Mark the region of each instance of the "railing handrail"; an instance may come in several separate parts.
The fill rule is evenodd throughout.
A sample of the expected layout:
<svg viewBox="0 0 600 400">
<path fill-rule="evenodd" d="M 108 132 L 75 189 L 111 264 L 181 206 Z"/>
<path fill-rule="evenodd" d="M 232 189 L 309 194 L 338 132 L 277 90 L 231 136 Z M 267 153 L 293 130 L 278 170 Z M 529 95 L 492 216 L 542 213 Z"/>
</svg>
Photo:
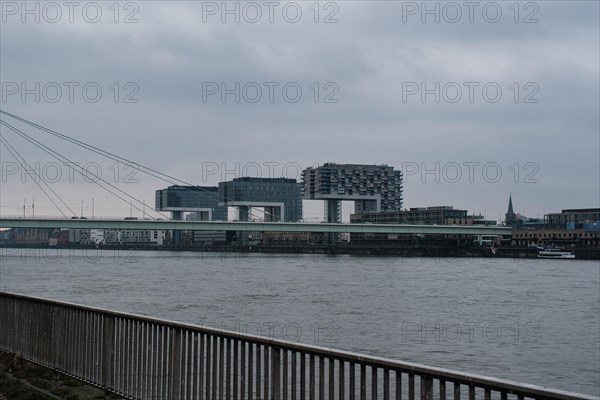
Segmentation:
<svg viewBox="0 0 600 400">
<path fill-rule="evenodd" d="M 261 336 L 186 323 L 179 322 L 136 314 L 67 302 L 9 292 L 0 291 L 0 296 L 42 303 L 85 311 L 98 313 L 113 317 L 124 318 L 149 323 L 160 324 L 167 327 L 190 330 L 199 333 L 219 336 L 288 350 L 297 351 L 318 356 L 333 357 L 344 361 L 355 362 L 381 368 L 386 368 L 408 373 L 414 373 L 466 385 L 473 384 L 486 388 L 520 394 L 521 393 L 531 397 L 571 400 L 579 399 L 592 400 L 600 400 L 600 397 L 550 388 L 503 379 L 468 373 L 416 363 L 402 361 L 313 345 L 310 345 Z"/>
</svg>

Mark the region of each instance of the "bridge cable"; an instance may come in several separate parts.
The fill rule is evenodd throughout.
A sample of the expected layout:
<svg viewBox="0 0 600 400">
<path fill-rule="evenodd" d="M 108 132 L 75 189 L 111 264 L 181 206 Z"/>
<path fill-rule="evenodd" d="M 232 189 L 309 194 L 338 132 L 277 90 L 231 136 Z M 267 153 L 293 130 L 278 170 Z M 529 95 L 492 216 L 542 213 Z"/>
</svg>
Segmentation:
<svg viewBox="0 0 600 400">
<path fill-rule="evenodd" d="M 2 143 L 15 159 L 22 167 L 33 171 L 36 176 L 33 179 L 36 184 L 62 215 L 67 218 L 66 214 L 60 208 L 53 199 L 44 189 L 40 184 L 39 180 L 51 191 L 74 216 L 78 216 L 64 201 L 48 184 L 30 165 L 12 145 L 8 141 L 4 136 L 0 136 L 0 143 Z"/>
<path fill-rule="evenodd" d="M 154 169 L 138 163 L 97 147 L 78 140 L 67 135 L 58 132 L 39 124 L 0 109 L 0 113 L 4 114 L 24 123 L 83 148 L 110 159 L 114 161 L 119 161 L 131 165 L 137 166 L 140 170 L 142 172 L 171 184 L 179 185 L 182 183 L 195 189 L 213 194 L 214 192 L 209 191 L 201 187 L 161 172 Z M 233 201 L 233 199 L 217 194 L 218 199 L 231 200 Z M 193 191 L 193 189 L 183 186 L 181 186 L 183 189 Z M 270 213 L 266 211 L 262 210 L 263 216 Z M 160 214 L 160 212 L 152 208 L 155 211 Z M 250 213 L 250 215 L 255 216 L 255 214 Z"/>
<path fill-rule="evenodd" d="M 97 182 L 100 181 L 111 187 L 130 198 L 141 204 L 146 204 L 103 179 L 99 176 L 89 171 L 84 171 L 82 167 L 68 159 L 68 158 L 53 150 L 47 146 L 26 134 L 13 126 L 0 119 L 0 123 L 27 140 L 51 156 L 64 163 L 64 160 L 73 165 L 73 169 L 79 173 L 84 179 L 90 179 L 89 176 L 96 178 L 93 182 L 116 197 L 129 204 L 141 212 L 143 216 L 149 215 L 145 211 L 106 187 Z M 151 208 L 153 210 L 164 217 L 168 219 L 167 216 Z M 76 168 L 77 167 L 82 170 L 80 171 Z M 65 159 L 61 160 L 61 158 Z"/>
</svg>

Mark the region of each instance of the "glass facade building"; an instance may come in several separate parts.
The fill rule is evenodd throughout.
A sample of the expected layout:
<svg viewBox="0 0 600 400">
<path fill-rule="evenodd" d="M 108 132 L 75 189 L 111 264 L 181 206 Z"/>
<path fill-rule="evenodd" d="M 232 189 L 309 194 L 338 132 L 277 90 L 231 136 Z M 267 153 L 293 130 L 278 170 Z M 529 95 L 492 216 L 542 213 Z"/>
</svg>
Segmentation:
<svg viewBox="0 0 600 400">
<path fill-rule="evenodd" d="M 222 221 L 227 221 L 228 217 L 228 212 L 227 207 L 219 206 L 219 191 L 217 187 L 185 186 L 174 185 L 162 190 L 157 190 L 155 194 L 155 209 L 158 211 L 169 211 L 176 215 L 180 215 L 184 212 L 197 212 L 204 216 L 203 220 Z M 180 217 L 173 219 L 182 219 Z"/>
<path fill-rule="evenodd" d="M 279 178 L 258 178 L 245 177 L 234 179 L 230 181 L 219 183 L 219 197 L 221 205 L 238 207 L 240 210 L 240 219 L 243 220 L 247 218 L 248 207 L 261 207 L 265 208 L 265 213 L 264 217 L 265 221 L 275 221 L 296 222 L 302 219 L 302 186 L 295 179 Z"/>
</svg>

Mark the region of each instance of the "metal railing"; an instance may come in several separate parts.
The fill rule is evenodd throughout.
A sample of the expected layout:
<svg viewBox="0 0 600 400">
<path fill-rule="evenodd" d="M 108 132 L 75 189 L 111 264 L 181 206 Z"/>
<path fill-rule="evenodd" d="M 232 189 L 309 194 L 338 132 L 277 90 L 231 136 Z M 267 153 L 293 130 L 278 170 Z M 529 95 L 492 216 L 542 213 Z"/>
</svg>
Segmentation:
<svg viewBox="0 0 600 400">
<path fill-rule="evenodd" d="M 0 350 L 17 353 L 26 359 L 102 388 L 108 392 L 135 399 L 362 399 L 441 399 L 554 399 L 599 399 L 592 396 L 549 389 L 541 387 L 348 352 L 185 324 L 125 313 L 9 293 L 0 293 Z"/>
</svg>

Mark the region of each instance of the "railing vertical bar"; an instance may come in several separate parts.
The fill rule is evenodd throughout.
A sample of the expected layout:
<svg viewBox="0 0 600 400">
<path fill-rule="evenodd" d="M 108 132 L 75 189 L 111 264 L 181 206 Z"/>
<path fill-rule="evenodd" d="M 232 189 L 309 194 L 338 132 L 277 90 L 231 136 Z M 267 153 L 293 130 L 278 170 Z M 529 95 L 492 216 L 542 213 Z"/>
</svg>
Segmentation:
<svg viewBox="0 0 600 400">
<path fill-rule="evenodd" d="M 335 371 L 334 364 L 335 362 L 333 357 L 330 357 L 329 360 L 328 370 L 329 376 L 329 393 L 328 395 L 330 400 L 334 399 L 335 391 Z"/>
<path fill-rule="evenodd" d="M 486 388 L 484 391 L 484 400 L 491 400 L 491 390 Z"/>
<path fill-rule="evenodd" d="M 433 380 L 431 377 L 425 376 L 421 376 L 420 380 L 421 392 L 421 400 L 433 400 Z"/>
<path fill-rule="evenodd" d="M 310 366 L 309 373 L 309 380 L 310 384 L 309 391 L 309 396 L 310 400 L 315 400 L 315 358 L 314 354 L 311 353 L 309 357 Z"/>
<path fill-rule="evenodd" d="M 225 340 L 227 344 L 226 371 L 226 384 L 225 399 L 230 400 L 232 395 L 231 389 L 232 379 L 232 373 L 234 360 L 233 353 L 233 344 L 234 338 L 229 338 Z"/>
<path fill-rule="evenodd" d="M 167 366 L 168 360 L 167 356 L 168 336 L 168 329 L 166 326 L 162 326 L 160 334 L 160 349 L 161 347 L 160 356 L 160 366 L 161 372 L 160 399 L 166 400 L 168 378 Z"/>
<path fill-rule="evenodd" d="M 182 364 L 185 368 L 182 367 L 181 374 L 181 378 L 183 382 L 181 390 L 181 396 L 187 399 L 192 399 L 192 336 L 191 332 L 184 328 L 182 335 L 184 345 L 182 347 L 183 353 L 181 359 Z"/>
<path fill-rule="evenodd" d="M 508 398 L 507 394 L 506 392 L 502 392 L 501 395 L 501 400 L 507 400 Z"/>
<path fill-rule="evenodd" d="M 103 341 L 104 337 L 104 330 L 103 321 L 105 320 L 104 316 L 98 313 L 94 313 L 94 334 L 96 342 L 96 346 L 94 356 L 94 360 L 95 372 L 94 370 L 95 381 L 101 381 L 102 377 L 101 372 L 103 368 L 103 359 L 104 345 Z M 113 346 L 114 344 L 114 336 L 113 338 Z M 113 330 L 114 332 L 114 325 Z"/>
<path fill-rule="evenodd" d="M 356 392 L 356 365 L 354 362 L 350 362 L 349 367 L 349 381 L 350 379 L 349 386 L 350 384 L 349 391 L 349 396 L 350 400 L 355 400 Z"/>
<path fill-rule="evenodd" d="M 139 398 L 140 376 L 140 346 L 141 342 L 140 331 L 140 321 L 134 321 L 134 335 L 133 337 L 135 345 L 133 349 L 134 361 L 134 369 L 133 390 L 132 394 L 135 398 Z"/>
<path fill-rule="evenodd" d="M 122 370 L 123 378 L 123 385 L 122 394 L 129 394 L 129 381 L 130 368 L 129 364 L 130 360 L 130 320 L 123 318 L 124 326 L 124 332 L 123 353 L 124 357 L 123 364 L 123 372 Z"/>
<path fill-rule="evenodd" d="M 226 343 L 224 337 L 220 337 L 219 350 L 219 400 L 223 400 L 224 396 L 224 377 L 225 365 L 224 367 L 225 361 L 225 349 Z"/>
<path fill-rule="evenodd" d="M 68 329 L 69 314 L 67 309 L 62 309 L 61 314 L 61 332 L 60 336 L 63 347 L 57 347 L 56 352 L 60 354 L 61 362 L 61 367 L 63 371 L 66 371 L 68 367 L 68 357 L 70 356 L 70 352 L 65 352 L 63 348 L 69 348 L 70 342 L 70 329 Z M 13 350 L 14 348 L 14 341 L 13 343 Z M 13 319 L 14 322 L 14 316 Z"/>
<path fill-rule="evenodd" d="M 88 368 L 88 380 L 95 383 L 99 381 L 98 380 L 96 374 L 96 366 L 98 363 L 96 357 L 96 352 L 98 348 L 98 337 L 96 334 L 96 316 L 94 312 L 90 311 L 89 314 L 88 330 L 89 328 L 90 341 L 88 345 L 90 353 L 88 357 L 89 361 Z"/>
<path fill-rule="evenodd" d="M 199 356 L 199 342 L 198 333 L 192 333 L 193 339 L 193 350 L 192 354 L 193 360 L 193 368 L 192 381 L 193 379 L 192 388 L 192 394 L 193 392 L 192 400 L 198 400 L 198 386 L 199 364 L 200 359 Z"/>
<path fill-rule="evenodd" d="M 103 360 L 103 378 L 102 382 L 105 390 L 110 390 L 114 389 L 113 383 L 113 379 L 114 363 L 113 365 L 114 355 L 115 330 L 114 326 L 115 318 L 111 316 L 105 316 L 104 327 Z"/>
<path fill-rule="evenodd" d="M 206 335 L 200 332 L 200 357 L 199 355 L 200 361 L 200 372 L 199 370 L 200 380 L 199 386 L 200 392 L 200 400 L 204 400 L 206 393 L 206 386 L 205 382 L 208 380 L 205 378 L 206 370 L 206 356 L 205 350 L 207 346 L 206 343 Z"/>
<path fill-rule="evenodd" d="M 76 330 L 77 334 L 76 349 L 76 359 L 75 370 L 73 371 L 74 375 L 81 376 L 83 372 L 83 358 L 85 354 L 84 343 L 84 319 L 85 311 L 77 310 L 77 321 Z M 34 344 L 31 335 L 31 322 L 29 319 L 27 329 L 25 332 L 25 336 L 27 339 L 27 343 L 30 348 Z M 30 307 L 34 304 L 30 303 Z"/>
<path fill-rule="evenodd" d="M 363 362 L 360 365 L 360 399 L 362 400 L 366 400 L 366 366 Z"/>
<path fill-rule="evenodd" d="M 385 368 L 383 372 L 384 373 L 383 378 L 383 390 L 384 400 L 389 400 L 390 396 L 390 372 L 388 368 Z"/>
<path fill-rule="evenodd" d="M 442 400 L 446 400 L 446 381 L 444 380 L 440 380 L 439 383 L 439 399 Z"/>
<path fill-rule="evenodd" d="M 137 397 L 137 386 L 138 354 L 138 336 L 137 338 L 138 330 L 138 321 L 132 319 L 132 347 L 131 351 L 132 355 L 132 375 L 130 395 L 135 398 Z"/>
<path fill-rule="evenodd" d="M 158 370 L 157 366 L 158 362 L 158 355 L 159 351 L 158 340 L 159 326 L 152 323 L 152 361 L 151 374 L 152 378 L 150 392 L 150 398 L 153 400 L 157 399 L 157 389 L 159 380 L 158 377 Z"/>
<path fill-rule="evenodd" d="M 144 372 L 145 376 L 143 390 L 143 398 L 146 399 L 150 398 L 151 376 L 151 356 L 152 352 L 151 337 L 151 323 L 148 322 L 144 324 L 144 337 L 145 355 Z"/>
<path fill-rule="evenodd" d="M 238 377 L 239 369 L 239 345 L 240 341 L 236 338 L 237 339 L 233 339 L 233 347 L 234 345 L 232 363 L 233 361 L 233 390 L 232 397 L 234 400 L 238 400 L 238 396 L 239 392 L 238 388 L 239 382 L 239 375 Z"/>
<path fill-rule="evenodd" d="M 94 378 L 94 360 L 94 352 L 96 347 L 94 331 L 93 327 L 94 325 L 94 316 L 92 312 L 88 310 L 87 315 L 87 351 L 86 374 L 85 378 L 89 382 L 97 382 Z"/>
<path fill-rule="evenodd" d="M 125 389 L 127 369 L 127 321 L 125 318 L 121 318 L 121 370 L 119 371 L 121 383 L 120 384 L 120 393 L 125 393 Z"/>
<path fill-rule="evenodd" d="M 149 376 L 149 372 L 148 374 L 150 364 L 149 363 L 150 348 L 149 341 L 149 323 L 143 321 L 142 328 L 143 328 L 142 333 L 142 346 L 143 364 L 142 371 L 141 394 L 141 398 L 144 400 L 149 397 L 147 391 L 150 385 Z"/>
<path fill-rule="evenodd" d="M 293 350 L 292 349 L 291 356 L 291 390 L 291 400 L 297 400 L 297 380 L 298 382 L 297 373 L 297 352 Z"/>
<path fill-rule="evenodd" d="M 212 363 L 213 361 L 212 370 L 212 399 L 215 400 L 217 399 L 218 391 L 219 390 L 218 383 L 218 338 L 215 334 L 212 337 Z"/>
<path fill-rule="evenodd" d="M 345 399 L 345 361 L 341 359 L 338 362 L 338 370 L 339 374 L 338 383 L 338 387 L 339 399 L 341 400 Z"/>
<path fill-rule="evenodd" d="M 371 367 L 372 376 L 371 381 L 372 396 L 371 394 L 372 400 L 376 400 L 378 395 L 378 374 L 377 367 L 373 365 Z"/>
<path fill-rule="evenodd" d="M 454 397 L 453 395 L 454 400 L 460 400 L 461 396 L 461 394 L 460 383 L 456 382 L 455 381 L 453 385 L 454 387 Z"/>
<path fill-rule="evenodd" d="M 396 378 L 396 399 L 394 400 L 402 400 L 402 374 L 400 370 L 395 370 Z"/>
<path fill-rule="evenodd" d="M 137 398 L 139 391 L 138 392 L 139 384 L 139 361 L 140 353 L 139 348 L 140 344 L 139 335 L 140 322 L 134 319 L 133 340 L 134 340 L 133 345 L 133 372 L 134 374 L 132 395 Z"/>
<path fill-rule="evenodd" d="M 239 399 L 244 400 L 246 388 L 246 341 L 239 341 L 240 349 L 240 394 Z"/>
<path fill-rule="evenodd" d="M 65 312 L 64 326 L 63 331 L 65 334 L 66 339 L 65 340 L 68 349 L 72 349 L 76 346 L 73 338 L 75 334 L 74 329 L 73 312 L 72 314 L 71 309 L 67 309 Z M 72 351 L 66 351 L 64 356 L 65 364 L 65 371 L 70 371 L 73 367 L 73 358 L 76 352 Z M 15 313 L 15 329 L 19 329 L 19 322 L 18 317 Z M 13 348 L 17 350 L 15 347 L 18 336 L 16 334 L 13 340 Z"/>
<path fill-rule="evenodd" d="M 154 399 L 162 399 L 162 387 L 163 383 L 162 362 L 162 353 L 163 327 L 157 324 L 156 329 L 156 341 L 157 345 L 156 358 L 156 381 L 155 394 Z"/>
<path fill-rule="evenodd" d="M 74 374 L 81 376 L 84 370 L 83 368 L 85 352 L 85 340 L 84 336 L 85 322 L 85 311 L 78 311 L 78 323 L 77 327 L 78 337 L 77 349 L 78 353 L 77 360 L 76 373 Z"/>
<path fill-rule="evenodd" d="M 212 360 L 211 356 L 212 342 L 210 335 L 206 335 L 205 340 L 206 338 L 206 378 L 205 376 L 206 384 L 206 400 L 211 400 L 211 385 L 212 381 L 211 372 Z"/>
<path fill-rule="evenodd" d="M 248 400 L 252 400 L 253 398 L 253 376 L 254 362 L 253 358 L 254 352 L 254 345 L 252 342 L 248 342 Z"/>
<path fill-rule="evenodd" d="M 144 371 L 145 375 L 145 385 L 143 388 L 143 399 L 151 399 L 152 375 L 152 363 L 153 341 L 152 332 L 153 334 L 152 323 L 147 321 L 145 324 L 145 355 L 146 359 Z"/>
<path fill-rule="evenodd" d="M 102 380 L 102 377 L 100 373 L 103 363 L 103 358 L 99 355 L 103 354 L 103 341 L 104 335 L 101 333 L 104 332 L 100 330 L 101 325 L 102 317 L 99 313 L 94 313 L 94 335 L 96 343 L 94 354 L 94 380 L 98 382 Z"/>
<path fill-rule="evenodd" d="M 262 384 L 261 377 L 261 346 L 258 342 L 256 345 L 256 384 L 255 382 L 256 390 L 256 399 L 260 399 L 261 397 L 261 382 Z"/>
<path fill-rule="evenodd" d="M 263 374 L 264 378 L 263 383 L 264 383 L 263 392 L 264 398 L 267 399 L 270 393 L 269 386 L 270 378 L 270 372 L 272 368 L 270 370 L 270 358 L 269 360 L 270 353 L 270 349 L 268 345 L 264 345 L 263 354 Z"/>
<path fill-rule="evenodd" d="M 408 399 L 410 400 L 414 400 L 415 394 L 415 376 L 412 372 L 408 374 L 409 379 L 408 382 Z"/>
<path fill-rule="evenodd" d="M 98 360 L 97 355 L 98 350 L 101 346 L 101 341 L 102 337 L 98 335 L 96 322 L 96 316 L 97 316 L 95 312 L 90 312 L 90 323 L 89 327 L 90 331 L 90 346 L 91 344 L 90 359 L 89 380 L 92 382 L 100 382 L 99 378 L 97 374 L 97 367 L 100 363 L 100 360 Z"/>
<path fill-rule="evenodd" d="M 120 384 L 120 357 L 121 353 L 120 349 L 121 341 L 121 335 L 120 320 L 119 316 L 114 318 L 115 332 L 115 348 L 114 367 L 113 378 L 114 376 L 113 386 L 116 391 L 119 392 Z M 104 321 L 104 326 L 106 326 L 107 320 L 106 317 Z"/>
<path fill-rule="evenodd" d="M 124 393 L 125 389 L 125 374 L 126 368 L 125 370 L 126 355 L 125 351 L 126 339 L 126 334 L 125 330 L 126 326 L 126 322 L 124 318 L 120 318 L 120 350 L 119 348 L 120 356 L 119 381 L 119 387 L 120 393 Z"/>
<path fill-rule="evenodd" d="M 469 385 L 469 400 L 475 400 L 475 386 L 473 385 Z"/>
<path fill-rule="evenodd" d="M 200 332 L 199 337 L 200 346 L 199 359 L 199 400 L 203 400 L 205 393 L 205 384 L 204 386 L 205 378 L 205 351 L 206 339 L 204 334 Z"/>
<path fill-rule="evenodd" d="M 300 353 L 300 362 L 301 366 L 300 373 L 301 373 L 300 380 L 300 399 L 305 400 L 306 398 L 306 354 L 302 353 Z"/>
<path fill-rule="evenodd" d="M 71 337 L 72 344 L 72 348 L 71 346 L 72 352 L 71 361 L 69 371 L 73 371 L 77 369 L 77 358 L 79 354 L 78 349 L 78 314 L 77 310 L 72 310 L 71 314 L 72 316 L 72 339 Z M 24 335 L 25 331 L 21 336 L 22 340 L 22 346 L 26 344 L 27 337 Z M 26 327 L 21 324 L 21 327 L 26 329 Z"/>
<path fill-rule="evenodd" d="M 277 347 L 271 347 L 271 363 L 270 367 L 271 373 L 271 400 L 281 400 L 280 389 L 281 365 L 281 349 Z"/>
<path fill-rule="evenodd" d="M 90 356 L 92 352 L 90 351 L 91 347 L 90 335 L 91 331 L 89 327 L 90 323 L 90 311 L 84 311 L 83 338 L 84 338 L 83 342 L 84 350 L 83 357 L 83 361 L 82 376 L 84 380 L 90 381 L 91 377 L 89 373 L 91 363 L 90 362 Z"/>
<path fill-rule="evenodd" d="M 137 330 L 137 321 L 131 319 L 131 327 L 130 334 L 131 338 L 130 357 L 130 371 L 131 369 L 130 378 L 130 384 L 128 394 L 133 397 L 135 397 L 137 361 L 137 340 L 136 336 Z"/>
<path fill-rule="evenodd" d="M 319 400 L 324 400 L 325 396 L 325 361 L 323 355 L 319 356 Z"/>
<path fill-rule="evenodd" d="M 185 339 L 185 349 L 181 360 L 185 363 L 185 369 L 184 382 L 185 394 L 181 394 L 187 399 L 192 399 L 192 369 L 193 351 L 192 332 L 185 329 L 183 334 Z"/>
<path fill-rule="evenodd" d="M 79 369 L 79 358 L 81 354 L 80 347 L 80 310 L 73 310 L 74 318 L 74 344 L 73 351 L 74 355 L 73 360 L 73 367 L 71 371 L 77 373 Z M 27 348 L 29 342 L 29 338 L 27 334 L 28 330 L 28 319 L 25 319 L 26 324 L 23 327 L 23 336 L 25 348 Z"/>
<path fill-rule="evenodd" d="M 68 360 L 66 371 L 73 370 L 74 365 L 73 361 L 76 353 L 75 348 L 75 319 L 74 314 L 70 308 L 68 314 L 68 317 L 66 331 L 68 335 L 69 348 L 74 350 L 67 352 Z M 21 324 L 19 324 L 19 329 Z"/>
<path fill-rule="evenodd" d="M 289 397 L 288 392 L 289 394 L 289 390 L 288 383 L 289 385 L 288 374 L 289 369 L 288 366 L 288 350 L 286 349 L 282 349 L 283 357 L 282 364 L 283 368 L 282 375 L 282 396 L 283 400 L 288 400 Z"/>
</svg>

